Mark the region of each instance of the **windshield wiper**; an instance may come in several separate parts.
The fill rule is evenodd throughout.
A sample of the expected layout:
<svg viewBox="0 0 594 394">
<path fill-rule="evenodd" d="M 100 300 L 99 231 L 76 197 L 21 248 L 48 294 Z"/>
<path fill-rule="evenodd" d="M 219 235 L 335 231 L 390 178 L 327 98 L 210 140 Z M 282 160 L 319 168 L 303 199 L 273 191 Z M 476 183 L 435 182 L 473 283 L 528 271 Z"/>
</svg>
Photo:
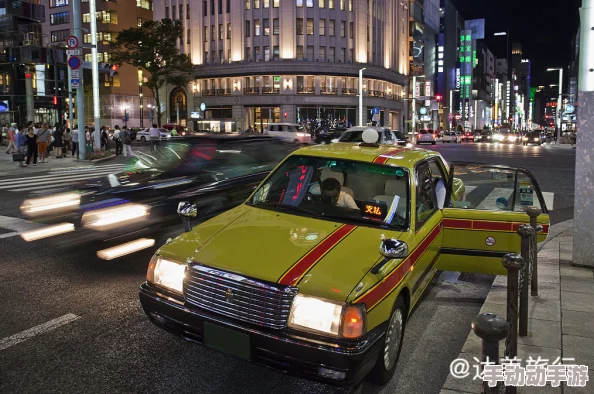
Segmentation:
<svg viewBox="0 0 594 394">
<path fill-rule="evenodd" d="M 403 227 L 381 221 L 374 221 L 362 218 L 353 217 L 337 215 L 331 215 L 323 213 L 318 214 L 324 218 L 342 220 L 347 221 L 351 221 L 368 225 L 378 225 L 388 227 L 388 228 L 402 230 Z"/>
</svg>

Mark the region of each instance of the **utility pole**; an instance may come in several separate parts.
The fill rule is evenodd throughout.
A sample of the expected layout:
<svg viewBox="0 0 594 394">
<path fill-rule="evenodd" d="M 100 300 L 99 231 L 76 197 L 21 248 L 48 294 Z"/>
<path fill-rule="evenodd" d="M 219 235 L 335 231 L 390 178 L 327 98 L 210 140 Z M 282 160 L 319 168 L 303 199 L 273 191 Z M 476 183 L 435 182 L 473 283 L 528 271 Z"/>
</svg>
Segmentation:
<svg viewBox="0 0 594 394">
<path fill-rule="evenodd" d="M 580 15 L 581 24 L 580 33 L 580 44 L 578 100 L 579 106 L 576 151 L 574 222 L 573 265 L 594 267 L 594 233 L 592 229 L 594 222 L 594 201 L 591 183 L 587 180 L 594 178 L 594 169 L 591 163 L 591 151 L 594 146 L 594 0 L 583 0 Z"/>
<path fill-rule="evenodd" d="M 84 96 L 83 77 L 83 73 L 81 70 L 79 78 L 79 86 L 76 93 L 76 109 L 78 120 L 78 156 L 81 160 L 85 160 L 86 156 L 85 125 Z M 82 55 L 82 46 L 83 38 L 81 32 L 81 22 L 82 18 L 81 11 L 81 0 L 73 0 L 74 34 L 77 39 L 79 44 L 78 47 Z"/>
<path fill-rule="evenodd" d="M 363 68 L 359 70 L 359 126 L 364 126 L 363 119 L 363 71 L 367 68 Z"/>
<path fill-rule="evenodd" d="M 90 23 L 92 63 L 92 87 L 94 126 L 94 141 L 95 147 L 98 151 L 100 148 L 100 112 L 99 89 L 99 80 L 97 52 L 97 35 L 96 12 L 96 0 L 89 0 L 90 16 Z"/>
</svg>

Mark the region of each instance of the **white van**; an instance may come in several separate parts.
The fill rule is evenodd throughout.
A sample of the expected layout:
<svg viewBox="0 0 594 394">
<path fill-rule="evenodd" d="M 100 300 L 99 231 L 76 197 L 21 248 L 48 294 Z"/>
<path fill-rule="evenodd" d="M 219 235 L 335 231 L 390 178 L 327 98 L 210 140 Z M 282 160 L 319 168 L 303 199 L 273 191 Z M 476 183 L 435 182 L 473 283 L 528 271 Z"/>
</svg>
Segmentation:
<svg viewBox="0 0 594 394">
<path fill-rule="evenodd" d="M 303 126 L 297 124 L 285 123 L 272 123 L 268 125 L 265 131 L 265 134 L 290 142 L 297 142 L 305 144 L 312 144 L 313 140 L 311 134 L 306 131 Z"/>
</svg>

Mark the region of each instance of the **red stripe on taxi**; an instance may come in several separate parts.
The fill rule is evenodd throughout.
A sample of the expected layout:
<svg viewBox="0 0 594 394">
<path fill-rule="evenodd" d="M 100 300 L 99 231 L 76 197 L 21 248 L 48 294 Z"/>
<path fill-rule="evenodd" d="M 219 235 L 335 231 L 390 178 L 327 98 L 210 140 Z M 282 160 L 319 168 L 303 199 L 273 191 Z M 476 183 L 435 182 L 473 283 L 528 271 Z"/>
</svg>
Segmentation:
<svg viewBox="0 0 594 394">
<path fill-rule="evenodd" d="M 307 253 L 296 263 L 279 279 L 278 283 L 281 284 L 290 286 L 294 285 L 327 253 L 353 231 L 357 226 L 349 224 L 344 224 L 337 229 L 326 238 Z"/>
<path fill-rule="evenodd" d="M 501 231 L 505 231 L 512 232 L 512 222 L 498 222 L 478 221 L 473 221 L 473 229 L 478 230 L 486 230 Z"/>
<path fill-rule="evenodd" d="M 512 232 L 516 232 L 519 226 L 529 223 L 489 222 L 491 221 L 476 221 L 461 219 L 443 219 L 444 228 L 452 229 L 467 230 L 493 231 Z M 548 233 L 549 225 L 542 225 L 544 230 L 540 233 Z"/>
<path fill-rule="evenodd" d="M 396 148 L 398 149 L 393 149 L 389 150 L 385 153 L 376 157 L 373 162 L 373 163 L 378 164 L 384 164 L 392 157 L 406 150 L 403 148 Z"/>
<path fill-rule="evenodd" d="M 437 225 L 431 232 L 411 254 L 391 273 L 355 301 L 357 303 L 365 303 L 368 312 L 394 290 L 398 286 L 412 266 L 414 266 L 419 259 L 424 253 L 439 234 L 441 230 L 440 225 Z"/>
<path fill-rule="evenodd" d="M 443 225 L 445 228 L 462 229 L 472 229 L 472 220 L 456 219 L 443 219 Z"/>
</svg>

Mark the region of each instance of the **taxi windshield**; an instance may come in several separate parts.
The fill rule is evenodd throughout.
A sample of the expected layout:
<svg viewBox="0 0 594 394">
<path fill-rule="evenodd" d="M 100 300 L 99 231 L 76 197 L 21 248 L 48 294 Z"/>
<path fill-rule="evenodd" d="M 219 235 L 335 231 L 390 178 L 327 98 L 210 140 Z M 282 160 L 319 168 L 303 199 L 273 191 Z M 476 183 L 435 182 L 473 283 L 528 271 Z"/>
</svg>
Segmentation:
<svg viewBox="0 0 594 394">
<path fill-rule="evenodd" d="M 409 212 L 409 172 L 405 168 L 353 161 L 303 156 L 291 156 L 259 187 L 248 203 L 248 205 L 322 219 L 363 225 L 391 227 L 402 229 L 408 228 Z"/>
</svg>

